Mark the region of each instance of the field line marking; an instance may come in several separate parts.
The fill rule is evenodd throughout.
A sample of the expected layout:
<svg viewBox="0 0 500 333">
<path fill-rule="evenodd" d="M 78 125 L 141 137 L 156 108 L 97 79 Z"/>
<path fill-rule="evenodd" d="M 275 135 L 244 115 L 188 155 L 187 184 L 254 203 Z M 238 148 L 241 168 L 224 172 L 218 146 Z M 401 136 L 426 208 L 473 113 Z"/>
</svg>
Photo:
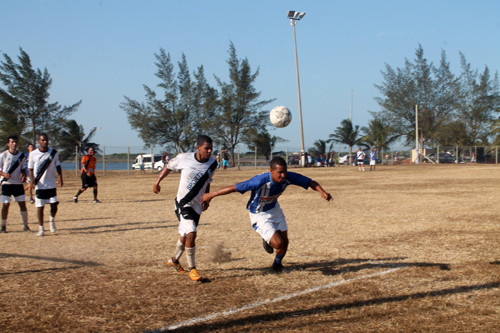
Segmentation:
<svg viewBox="0 0 500 333">
<path fill-rule="evenodd" d="M 294 293 L 252 303 L 246 305 L 236 309 L 227 310 L 222 312 L 216 313 L 201 317 L 195 318 L 160 328 L 159 330 L 154 330 L 151 332 L 164 332 L 196 324 L 214 319 L 218 317 L 231 315 L 240 312 L 264 305 L 286 300 L 321 290 L 337 286 L 354 281 L 389 274 L 402 268 L 400 267 L 391 269 L 362 276 L 360 276 L 345 280 L 333 282 L 328 284 L 318 286 Z"/>
</svg>

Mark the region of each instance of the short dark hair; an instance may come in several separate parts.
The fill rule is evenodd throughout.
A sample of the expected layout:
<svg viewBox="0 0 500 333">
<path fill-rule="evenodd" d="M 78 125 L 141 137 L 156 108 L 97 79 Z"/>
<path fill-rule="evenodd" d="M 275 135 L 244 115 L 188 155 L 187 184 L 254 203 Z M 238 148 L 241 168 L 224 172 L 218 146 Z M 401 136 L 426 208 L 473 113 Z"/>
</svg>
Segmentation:
<svg viewBox="0 0 500 333">
<path fill-rule="evenodd" d="M 49 138 L 47 134 L 43 132 L 38 135 L 38 139 L 43 136 L 48 140 Z"/>
<path fill-rule="evenodd" d="M 205 143 L 207 143 L 212 144 L 213 142 L 212 140 L 209 136 L 205 135 L 199 135 L 197 139 L 197 146 L 201 146 Z"/>
<path fill-rule="evenodd" d="M 7 144 L 10 140 L 11 139 L 15 141 L 19 141 L 18 136 L 15 134 L 11 135 L 7 138 Z"/>
<path fill-rule="evenodd" d="M 287 168 L 287 164 L 285 160 L 281 157 L 280 156 L 276 156 L 272 158 L 270 162 L 270 166 L 271 170 L 274 170 L 278 165 L 281 166 L 286 169 Z"/>
</svg>

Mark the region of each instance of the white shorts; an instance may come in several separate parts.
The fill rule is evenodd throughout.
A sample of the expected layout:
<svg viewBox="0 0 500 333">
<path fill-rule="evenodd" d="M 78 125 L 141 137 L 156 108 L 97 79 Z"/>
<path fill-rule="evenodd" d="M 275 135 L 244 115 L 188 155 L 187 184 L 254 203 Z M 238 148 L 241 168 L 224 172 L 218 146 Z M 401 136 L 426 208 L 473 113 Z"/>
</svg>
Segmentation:
<svg viewBox="0 0 500 333">
<path fill-rule="evenodd" d="M 58 201 L 57 195 L 48 199 L 40 199 L 37 197 L 35 197 L 35 206 L 38 207 L 44 207 L 45 204 L 50 204 L 59 202 Z"/>
<path fill-rule="evenodd" d="M 179 211 L 175 211 L 179 221 L 178 231 L 181 237 L 185 237 L 192 232 L 197 233 L 197 226 L 200 219 L 200 215 L 190 207 L 186 207 Z"/>
<path fill-rule="evenodd" d="M 282 210 L 278 202 L 274 208 L 266 212 L 250 213 L 250 219 L 252 226 L 256 232 L 258 232 L 263 239 L 268 243 L 277 230 L 282 231 L 288 231 L 286 220 Z"/>
<path fill-rule="evenodd" d="M 12 196 L 1 195 L 1 199 L 0 199 L 2 204 L 6 203 L 10 203 L 11 202 L 11 198 Z M 25 201 L 25 195 L 23 194 L 19 196 L 15 196 L 14 199 L 15 202 L 21 202 Z"/>
<path fill-rule="evenodd" d="M 374 160 L 370 160 L 370 166 L 375 166 L 376 165 L 376 161 Z"/>
</svg>

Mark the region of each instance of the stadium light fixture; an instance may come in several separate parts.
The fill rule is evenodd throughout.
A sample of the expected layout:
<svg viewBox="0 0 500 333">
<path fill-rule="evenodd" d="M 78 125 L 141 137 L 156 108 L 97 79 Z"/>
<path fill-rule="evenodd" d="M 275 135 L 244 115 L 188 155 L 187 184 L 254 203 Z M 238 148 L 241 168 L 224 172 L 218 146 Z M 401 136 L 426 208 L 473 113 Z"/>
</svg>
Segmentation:
<svg viewBox="0 0 500 333">
<path fill-rule="evenodd" d="M 305 153 L 304 138 L 303 129 L 302 110 L 301 103 L 300 84 L 299 75 L 298 60 L 297 47 L 295 27 L 296 22 L 302 19 L 306 13 L 305 12 L 289 11 L 288 12 L 287 16 L 293 28 L 294 43 L 295 57 L 296 73 L 297 85 L 298 96 L 299 118 L 300 127 L 301 147 L 301 166 L 304 167 L 305 165 Z"/>
</svg>

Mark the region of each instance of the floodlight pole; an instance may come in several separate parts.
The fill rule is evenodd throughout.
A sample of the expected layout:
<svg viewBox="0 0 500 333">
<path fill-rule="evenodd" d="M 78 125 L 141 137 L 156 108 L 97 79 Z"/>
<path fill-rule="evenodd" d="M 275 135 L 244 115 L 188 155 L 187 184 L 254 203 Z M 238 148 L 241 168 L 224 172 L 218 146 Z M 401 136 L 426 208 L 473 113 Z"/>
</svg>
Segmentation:
<svg viewBox="0 0 500 333">
<path fill-rule="evenodd" d="M 288 17 L 290 21 L 293 28 L 294 43 L 295 59 L 296 71 L 297 87 L 298 97 L 299 119 L 300 126 L 301 148 L 301 166 L 304 167 L 305 165 L 305 153 L 304 138 L 303 129 L 302 110 L 301 103 L 300 82 L 299 78 L 298 57 L 297 48 L 296 35 L 295 26 L 296 20 L 300 20 L 306 13 L 300 13 L 294 12 L 291 16 L 292 11 L 288 11 Z"/>
</svg>

